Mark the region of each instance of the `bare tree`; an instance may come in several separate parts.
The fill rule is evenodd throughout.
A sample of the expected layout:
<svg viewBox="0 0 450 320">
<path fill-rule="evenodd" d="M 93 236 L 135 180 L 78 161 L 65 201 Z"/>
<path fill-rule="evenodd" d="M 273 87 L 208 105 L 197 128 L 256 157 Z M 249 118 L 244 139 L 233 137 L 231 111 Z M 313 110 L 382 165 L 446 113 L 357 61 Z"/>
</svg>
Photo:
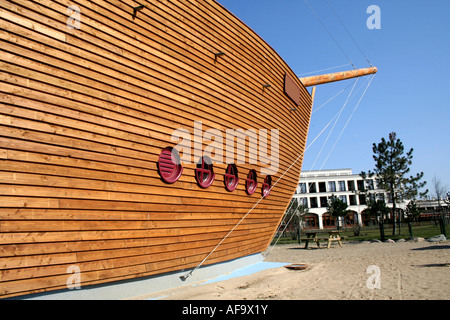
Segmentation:
<svg viewBox="0 0 450 320">
<path fill-rule="evenodd" d="M 434 192 L 433 195 L 438 201 L 439 206 L 441 201 L 445 201 L 447 193 L 447 192 L 449 189 L 448 185 L 444 185 L 441 180 L 441 179 L 436 176 L 434 176 L 432 180 L 432 184 Z"/>
<path fill-rule="evenodd" d="M 292 225 L 294 229 L 294 234 L 292 234 L 293 238 L 297 239 L 300 235 L 302 227 L 302 217 L 308 214 L 309 212 L 308 208 L 303 206 L 298 199 L 294 198 L 289 205 L 284 219 L 282 223 L 287 229 L 289 225 Z"/>
<path fill-rule="evenodd" d="M 432 181 L 432 185 L 434 190 L 433 196 L 435 197 L 438 202 L 439 217 L 439 221 L 442 234 L 446 237 L 447 237 L 446 230 L 446 226 L 445 228 L 446 223 L 447 209 L 441 204 L 446 203 L 447 205 L 448 198 L 448 194 L 447 192 L 449 189 L 448 185 L 444 185 L 440 179 L 436 176 L 434 176 Z"/>
</svg>

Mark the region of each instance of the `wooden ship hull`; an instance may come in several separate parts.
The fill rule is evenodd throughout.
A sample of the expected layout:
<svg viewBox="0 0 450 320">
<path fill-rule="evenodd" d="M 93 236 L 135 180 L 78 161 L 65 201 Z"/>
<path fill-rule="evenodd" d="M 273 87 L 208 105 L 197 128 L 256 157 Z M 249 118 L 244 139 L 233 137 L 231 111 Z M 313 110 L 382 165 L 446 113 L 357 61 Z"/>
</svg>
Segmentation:
<svg viewBox="0 0 450 320">
<path fill-rule="evenodd" d="M 13 0 L 0 2 L 0 221 L 0 298 L 67 289 L 68 273 L 74 265 L 81 273 L 81 287 L 145 277 L 194 268 L 200 264 L 209 265 L 263 252 L 268 248 L 299 181 L 312 107 L 312 97 L 292 71 L 270 46 L 222 6 L 213 0 L 190 1 L 122 1 Z M 226 189 L 227 163 L 214 165 L 215 178 L 210 187 L 199 187 L 195 155 L 211 146 L 211 141 L 196 140 L 195 123 L 202 123 L 202 133 L 214 128 L 224 134 L 230 129 L 279 130 L 279 169 L 273 174 L 270 195 L 264 198 L 261 191 L 265 176 L 260 173 L 268 162 L 236 164 L 240 180 L 233 192 Z M 178 128 L 192 136 L 192 164 L 182 163 L 182 174 L 169 184 L 158 166 L 162 150 L 177 145 L 172 136 Z M 246 178 L 251 169 L 256 171 L 258 182 L 256 193 L 248 195 Z M 261 156 L 248 140 L 244 145 L 237 143 L 237 149 L 260 160 Z"/>
</svg>

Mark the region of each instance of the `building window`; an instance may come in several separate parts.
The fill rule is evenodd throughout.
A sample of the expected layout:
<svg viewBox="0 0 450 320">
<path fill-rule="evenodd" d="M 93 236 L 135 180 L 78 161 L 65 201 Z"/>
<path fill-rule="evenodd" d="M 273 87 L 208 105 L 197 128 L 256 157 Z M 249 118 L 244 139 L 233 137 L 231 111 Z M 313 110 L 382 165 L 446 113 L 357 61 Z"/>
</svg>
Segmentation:
<svg viewBox="0 0 450 320">
<path fill-rule="evenodd" d="M 381 186 L 381 180 L 379 179 L 375 179 L 376 183 L 376 188 L 381 189 L 382 189 Z"/>
<path fill-rule="evenodd" d="M 311 197 L 310 200 L 310 207 L 313 208 L 318 208 L 317 198 L 315 197 Z"/>
<path fill-rule="evenodd" d="M 324 182 L 320 182 L 318 183 L 319 187 L 319 192 L 321 193 L 325 193 L 327 192 L 326 187 L 326 183 Z"/>
<path fill-rule="evenodd" d="M 349 195 L 350 205 L 352 206 L 357 205 L 356 195 Z"/>
<path fill-rule="evenodd" d="M 354 181 L 350 180 L 348 182 L 347 180 L 348 190 L 349 191 L 355 191 L 355 185 Z"/>
<path fill-rule="evenodd" d="M 307 198 L 299 198 L 299 205 L 300 205 L 306 208 L 308 207 L 308 203 Z"/>
<path fill-rule="evenodd" d="M 340 181 L 338 182 L 339 186 L 339 191 L 344 192 L 342 191 L 346 191 L 346 188 L 345 181 Z"/>
<path fill-rule="evenodd" d="M 264 198 L 267 198 L 269 195 L 271 191 L 271 188 L 272 180 L 271 176 L 267 176 L 264 181 L 262 188 L 262 194 Z"/>
<path fill-rule="evenodd" d="M 334 223 L 336 222 L 334 217 L 329 214 L 325 214 L 322 216 L 323 226 L 325 228 L 334 228 L 336 224 Z"/>
<path fill-rule="evenodd" d="M 308 184 L 309 189 L 309 193 L 315 193 L 317 192 L 316 187 L 316 183 L 314 182 Z"/>
<path fill-rule="evenodd" d="M 305 216 L 304 219 L 304 225 L 305 229 L 313 229 L 318 228 L 317 217 L 316 215 L 311 215 L 309 216 Z"/>
<path fill-rule="evenodd" d="M 326 197 L 320 197 L 320 204 L 322 208 L 324 208 L 328 207 L 328 198 Z"/>
<path fill-rule="evenodd" d="M 374 183 L 373 179 L 369 179 L 368 181 L 367 179 L 367 186 L 368 190 L 374 190 Z"/>
<path fill-rule="evenodd" d="M 239 183 L 238 171 L 236 165 L 232 164 L 229 164 L 226 172 L 224 176 L 224 181 L 226 188 L 229 192 L 233 192 L 237 187 Z"/>
<path fill-rule="evenodd" d="M 200 187 L 205 189 L 211 186 L 214 181 L 215 177 L 215 173 L 213 171 L 213 165 L 211 160 L 209 157 L 205 156 L 206 157 L 202 157 L 197 165 L 196 174 L 196 178 L 198 183 Z"/>
<path fill-rule="evenodd" d="M 393 203 L 392 198 L 392 193 L 387 193 L 388 204 L 389 203 Z"/>
<path fill-rule="evenodd" d="M 366 196 L 363 194 L 359 194 L 359 203 L 362 205 L 366 205 Z"/>
<path fill-rule="evenodd" d="M 364 180 L 358 180 L 357 182 L 357 186 L 359 191 L 365 191 Z"/>
<path fill-rule="evenodd" d="M 306 183 L 300 183 L 299 186 L 300 190 L 300 194 L 306 194 L 307 192 Z"/>
<path fill-rule="evenodd" d="M 249 195 L 250 195 L 254 194 L 257 188 L 257 175 L 255 170 L 251 170 L 248 175 L 246 182 L 246 190 Z"/>
<path fill-rule="evenodd" d="M 345 219 L 345 225 L 348 226 L 356 226 L 358 223 L 358 215 L 354 212 L 350 212 L 350 213 L 346 215 L 344 219 Z"/>
<path fill-rule="evenodd" d="M 163 149 L 160 155 L 158 163 L 158 170 L 161 177 L 163 181 L 167 183 L 172 184 L 179 180 L 182 174 L 183 170 L 178 152 L 174 149 L 170 147 Z"/>
<path fill-rule="evenodd" d="M 328 184 L 328 191 L 331 192 L 336 192 L 336 182 L 334 181 L 329 181 Z"/>
<path fill-rule="evenodd" d="M 339 199 L 345 203 L 347 204 L 347 196 L 346 195 L 342 195 L 338 197 L 340 198 Z"/>
</svg>

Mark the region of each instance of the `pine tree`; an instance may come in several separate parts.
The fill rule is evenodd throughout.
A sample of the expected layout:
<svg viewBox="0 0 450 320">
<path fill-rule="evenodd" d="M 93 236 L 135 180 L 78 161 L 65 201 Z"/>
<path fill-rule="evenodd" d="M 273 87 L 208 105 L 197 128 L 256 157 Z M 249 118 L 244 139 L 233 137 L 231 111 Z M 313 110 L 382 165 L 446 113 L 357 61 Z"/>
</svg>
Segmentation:
<svg viewBox="0 0 450 320">
<path fill-rule="evenodd" d="M 344 201 L 337 197 L 334 194 L 328 198 L 328 204 L 327 208 L 328 212 L 330 212 L 332 216 L 336 218 L 337 222 L 337 228 L 339 231 L 339 219 L 349 213 L 349 210 L 347 210 L 348 206 Z"/>
<path fill-rule="evenodd" d="M 367 199 L 367 207 L 366 212 L 372 217 L 376 217 L 378 220 L 380 232 L 380 235 L 381 241 L 385 241 L 384 227 L 384 223 L 385 217 L 389 212 L 389 208 L 386 205 L 385 201 L 377 199 L 376 200 L 376 195 L 372 194 L 368 194 Z"/>
<path fill-rule="evenodd" d="M 375 168 L 373 172 L 369 171 L 369 176 L 377 175 L 379 188 L 383 189 L 389 193 L 390 199 L 393 205 L 392 211 L 393 217 L 393 235 L 396 235 L 397 208 L 397 203 L 399 199 L 414 199 L 417 195 L 424 196 L 428 191 L 421 193 L 418 191 L 426 185 L 426 181 L 421 181 L 424 175 L 423 171 L 415 176 L 408 176 L 413 157 L 413 148 L 405 154 L 405 150 L 403 144 L 399 138 L 398 140 L 395 132 L 394 132 L 389 135 L 389 140 L 382 138 L 379 144 L 373 143 L 373 158 L 375 162 Z"/>
<path fill-rule="evenodd" d="M 418 218 L 421 213 L 421 211 L 419 207 L 417 205 L 415 200 L 413 200 L 409 202 L 405 209 L 408 219 L 408 227 L 410 235 L 410 238 L 413 238 L 413 234 L 411 222 L 413 219 Z"/>
</svg>

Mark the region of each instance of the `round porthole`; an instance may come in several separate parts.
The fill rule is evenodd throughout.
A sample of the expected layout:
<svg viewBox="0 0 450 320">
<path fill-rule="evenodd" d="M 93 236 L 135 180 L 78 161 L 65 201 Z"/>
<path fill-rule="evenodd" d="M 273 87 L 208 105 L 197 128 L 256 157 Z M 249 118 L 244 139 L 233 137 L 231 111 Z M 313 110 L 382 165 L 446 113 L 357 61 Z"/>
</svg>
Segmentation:
<svg viewBox="0 0 450 320">
<path fill-rule="evenodd" d="M 183 171 L 183 167 L 181 165 L 180 157 L 176 149 L 169 147 L 162 150 L 160 155 L 158 163 L 158 167 L 159 173 L 164 182 L 172 184 L 179 180 L 181 176 Z"/>
<path fill-rule="evenodd" d="M 246 182 L 246 190 L 249 195 L 250 195 L 254 194 L 257 188 L 257 175 L 255 170 L 251 170 L 248 175 Z"/>
<path fill-rule="evenodd" d="M 271 176 L 267 176 L 264 181 L 262 188 L 262 194 L 264 198 L 266 198 L 270 195 L 271 189 L 272 180 Z"/>
<path fill-rule="evenodd" d="M 229 192 L 233 192 L 237 187 L 239 183 L 238 171 L 236 165 L 232 164 L 231 163 L 228 167 L 224 177 L 224 181 L 226 188 Z"/>
<path fill-rule="evenodd" d="M 205 156 L 206 157 L 202 157 L 197 165 L 196 174 L 196 179 L 200 187 L 201 187 L 205 189 L 211 186 L 214 181 L 215 177 L 215 173 L 213 171 L 213 165 L 211 160 L 209 157 Z"/>
</svg>

